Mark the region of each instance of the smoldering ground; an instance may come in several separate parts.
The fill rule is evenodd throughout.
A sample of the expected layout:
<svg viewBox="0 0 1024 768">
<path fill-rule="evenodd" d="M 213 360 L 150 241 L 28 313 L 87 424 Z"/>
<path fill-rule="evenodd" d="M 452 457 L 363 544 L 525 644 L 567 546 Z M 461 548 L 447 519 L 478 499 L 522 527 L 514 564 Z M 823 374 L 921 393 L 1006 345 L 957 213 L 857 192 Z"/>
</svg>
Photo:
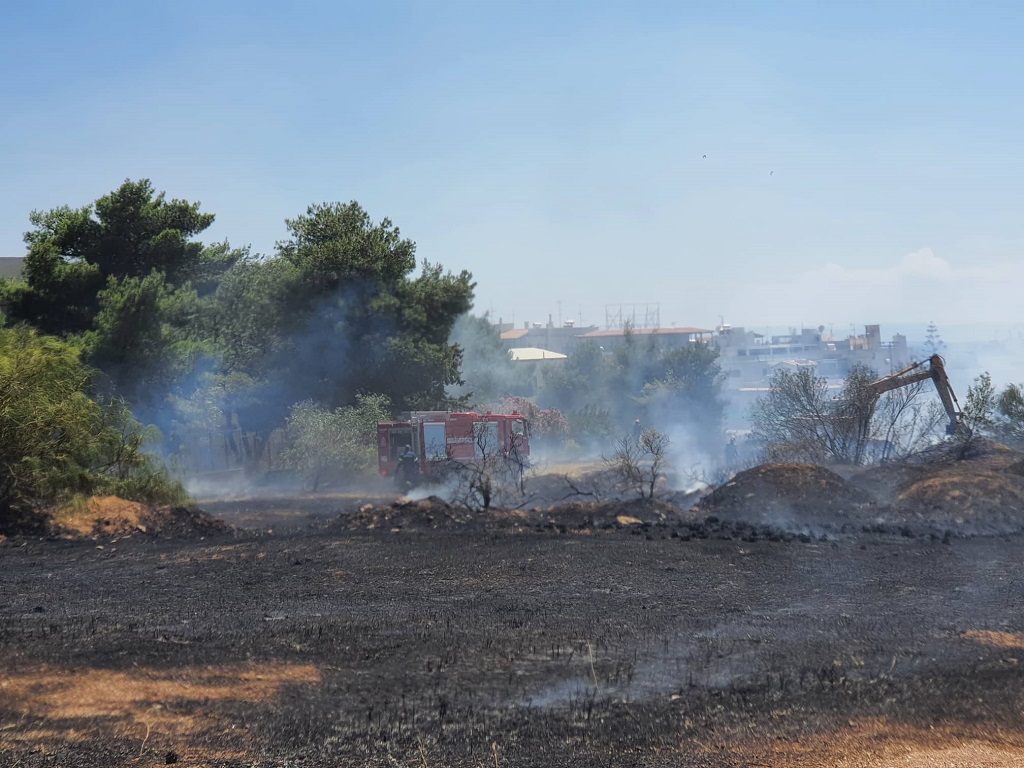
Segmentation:
<svg viewBox="0 0 1024 768">
<path fill-rule="evenodd" d="M 997 733 L 1004 766 L 1024 755 L 1015 642 L 1022 642 L 1021 585 L 1013 578 L 1019 541 L 990 536 L 941 542 L 872 532 L 835 540 L 744 538 L 734 525 L 708 525 L 684 539 L 681 525 L 575 525 L 593 510 L 553 517 L 557 526 L 484 526 L 480 514 L 448 527 L 414 526 L 351 527 L 360 512 L 346 507 L 333 524 L 270 535 L 226 531 L 184 541 L 144 537 L 85 543 L 14 538 L 0 543 L 11 598 L 0 606 L 0 668 L 8 695 L 0 699 L 0 759 L 29 766 L 128 765 L 175 756 L 181 765 L 375 765 L 503 765 L 605 765 L 629 758 L 651 766 L 837 763 L 863 755 L 862 724 L 882 721 L 871 740 L 876 766 L 924 748 L 940 765 L 946 748 L 989 743 L 984 733 Z M 252 528 L 277 528 L 271 508 Z"/>
<path fill-rule="evenodd" d="M 652 766 L 711 765 L 888 764 L 911 748 L 942 764 L 952 749 L 977 751 L 999 739 L 992 765 L 1015 765 L 1024 755 L 1018 651 L 1024 644 L 1024 584 L 1015 576 L 1020 534 L 998 537 L 980 526 L 995 515 L 1020 518 L 1020 455 L 994 448 L 962 463 L 939 462 L 909 477 L 884 467 L 858 480 L 801 464 L 741 470 L 698 506 L 634 500 L 578 500 L 513 511 L 471 512 L 436 499 L 389 501 L 308 498 L 301 525 L 292 525 L 296 510 L 280 500 L 217 509 L 238 528 L 177 541 L 139 536 L 83 542 L 12 539 L 0 544 L 12 599 L 0 607 L 0 667 L 11 696 L 0 701 L 0 756 L 25 765 L 134 764 L 141 759 L 234 766 L 258 764 L 332 765 L 606 765 L 629 756 Z M 1006 491 L 988 506 L 953 492 L 973 487 L 982 476 Z M 870 734 L 875 764 L 863 758 L 864 734 Z"/>
</svg>

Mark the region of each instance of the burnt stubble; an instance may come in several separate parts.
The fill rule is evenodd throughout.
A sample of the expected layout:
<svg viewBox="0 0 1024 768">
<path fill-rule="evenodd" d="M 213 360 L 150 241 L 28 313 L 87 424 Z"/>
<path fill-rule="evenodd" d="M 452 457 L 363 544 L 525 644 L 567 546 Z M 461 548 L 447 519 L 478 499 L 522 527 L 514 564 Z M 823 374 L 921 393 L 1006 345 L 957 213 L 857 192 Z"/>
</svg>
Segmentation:
<svg viewBox="0 0 1024 768">
<path fill-rule="evenodd" d="M 1024 755 L 1021 658 L 1024 648 L 1019 536 L 944 539 L 873 532 L 797 538 L 712 522 L 640 525 L 532 524 L 356 529 L 338 522 L 274 534 L 237 530 L 180 538 L 145 536 L 83 542 L 16 537 L 0 543 L 0 764 L 24 766 L 122 765 L 317 766 L 807 765 L 887 765 L 894 755 L 970 755 L 1011 766 Z"/>
</svg>

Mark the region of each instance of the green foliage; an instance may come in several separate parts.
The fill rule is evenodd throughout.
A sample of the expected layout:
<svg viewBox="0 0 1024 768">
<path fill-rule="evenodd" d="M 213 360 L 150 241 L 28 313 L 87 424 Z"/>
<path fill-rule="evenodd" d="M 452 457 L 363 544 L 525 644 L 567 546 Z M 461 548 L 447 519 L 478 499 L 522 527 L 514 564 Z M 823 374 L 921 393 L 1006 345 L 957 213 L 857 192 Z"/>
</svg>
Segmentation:
<svg viewBox="0 0 1024 768">
<path fill-rule="evenodd" d="M 227 241 L 206 246 L 201 250 L 199 261 L 187 273 L 188 278 L 198 297 L 205 298 L 210 296 L 216 291 L 224 277 L 236 264 L 251 259 L 249 248 L 232 248 Z"/>
<path fill-rule="evenodd" d="M 310 401 L 300 403 L 292 407 L 287 423 L 286 436 L 288 446 L 282 454 L 282 458 L 288 466 L 302 475 L 311 489 L 315 492 L 323 483 L 348 479 L 369 474 L 376 466 L 376 423 L 388 419 L 389 403 L 385 395 L 361 394 L 356 396 L 356 404 L 330 410 Z"/>
<path fill-rule="evenodd" d="M 551 368 L 536 399 L 542 406 L 558 408 L 589 421 L 598 434 L 605 433 L 605 425 L 593 419 L 599 414 L 604 414 L 612 431 L 622 431 L 637 418 L 649 424 L 683 426 L 705 441 L 717 437 L 720 432 L 725 406 L 723 392 L 724 380 L 718 360 L 719 350 L 704 343 L 695 343 L 681 348 L 665 349 L 658 345 L 654 337 L 643 338 L 627 330 L 623 343 L 608 355 L 592 342 L 580 343 L 559 368 Z M 585 433 L 592 427 L 580 427 Z"/>
<path fill-rule="evenodd" d="M 86 360 L 106 374 L 115 391 L 135 405 L 161 403 L 173 388 L 178 377 L 190 370 L 196 358 L 210 349 L 203 336 L 202 306 L 189 281 L 195 280 L 205 295 L 211 293 L 219 276 L 244 255 L 244 251 L 234 251 L 225 243 L 208 248 L 192 239 L 211 225 L 214 216 L 200 212 L 198 203 L 166 199 L 164 193 L 156 193 L 149 180 L 126 181 L 116 190 L 79 209 L 65 206 L 29 215 L 33 228 L 24 235 L 28 248 L 24 268 L 25 280 L 0 283 L 0 294 L 9 320 L 27 323 L 44 332 L 68 338 L 81 335 Z"/>
<path fill-rule="evenodd" d="M 447 392 L 450 397 L 465 399 L 467 407 L 479 408 L 513 393 L 524 394 L 528 387 L 522 368 L 517 368 L 510 358 L 507 347 L 502 341 L 497 327 L 485 316 L 479 317 L 464 313 L 458 317 L 452 329 L 451 342 L 459 345 L 463 352 L 461 371 L 463 383 L 449 386 Z"/>
<path fill-rule="evenodd" d="M 65 335 L 82 332 L 90 329 L 98 307 L 98 294 L 104 285 L 104 276 L 98 266 L 84 261 L 67 261 L 55 244 L 46 241 L 31 244 L 23 266 L 24 281 L 3 280 L 0 284 L 0 293 L 8 319 L 15 322 L 26 322 L 47 333 Z"/>
<path fill-rule="evenodd" d="M 1024 444 L 1024 385 L 1018 384 L 1010 384 L 1005 387 L 998 397 L 996 408 L 1000 423 L 1000 437 L 1015 447 Z"/>
<path fill-rule="evenodd" d="M 137 403 L 148 393 L 165 389 L 169 383 L 192 368 L 196 358 L 204 349 L 203 345 L 194 335 L 193 327 L 200 310 L 198 298 L 189 286 L 174 288 L 165 282 L 162 274 L 154 271 L 145 277 L 109 278 L 106 288 L 98 293 L 99 311 L 94 322 L 95 329 L 83 335 L 83 347 L 88 361 L 105 372 L 111 379 L 120 394 Z"/>
<path fill-rule="evenodd" d="M 278 245 L 280 255 L 298 268 L 306 289 L 298 299 L 305 303 L 308 298 L 333 294 L 340 288 L 358 284 L 367 286 L 371 295 L 381 288 L 394 288 L 415 266 L 415 244 L 410 240 L 401 238 L 399 230 L 386 218 L 376 226 L 357 202 L 353 201 L 346 204 L 335 203 L 309 206 L 306 214 L 286 221 L 291 238 Z"/>
<path fill-rule="evenodd" d="M 660 422 L 682 421 L 698 434 L 706 438 L 717 435 L 721 430 L 725 406 L 722 390 L 724 378 L 718 361 L 719 351 L 703 342 L 678 349 L 669 350 L 653 359 L 648 368 L 648 380 L 641 389 L 642 401 L 646 408 L 648 418 Z"/>
<path fill-rule="evenodd" d="M 88 397 L 93 373 L 80 362 L 78 351 L 73 346 L 23 328 L 0 330 L 0 522 L 10 522 L 16 514 L 33 505 L 55 502 L 72 494 L 110 493 L 145 502 L 175 502 L 183 499 L 183 492 L 143 450 L 148 435 L 119 400 L 102 404 Z"/>
<path fill-rule="evenodd" d="M 619 404 L 625 393 L 617 392 L 613 395 L 610 382 L 611 364 L 606 360 L 600 346 L 590 340 L 577 345 L 562 364 L 545 372 L 542 389 L 536 398 L 540 404 L 558 408 L 566 412 L 579 411 L 588 407 L 620 411 Z"/>
<path fill-rule="evenodd" d="M 207 335 L 218 349 L 224 373 L 243 373 L 252 376 L 268 371 L 274 358 L 288 349 L 286 332 L 293 321 L 288 303 L 289 295 L 294 292 L 299 273 L 294 265 L 283 259 L 260 259 L 246 255 L 231 266 L 223 275 L 212 298 L 207 316 L 209 325 Z"/>
<path fill-rule="evenodd" d="M 593 405 L 585 405 L 582 409 L 569 414 L 568 419 L 570 430 L 570 438 L 580 445 L 591 443 L 603 443 L 614 434 L 613 420 L 609 411 Z"/>
<path fill-rule="evenodd" d="M 989 437 L 1018 448 L 1024 444 L 1024 385 L 1011 383 L 998 392 L 986 371 L 977 377 L 967 391 L 962 409 L 957 439 L 969 446 L 979 438 Z"/>
<path fill-rule="evenodd" d="M 978 376 L 968 388 L 962 409 L 961 424 L 965 430 L 967 435 L 975 436 L 992 435 L 997 424 L 996 415 L 999 399 L 989 374 L 985 372 Z"/>
<path fill-rule="evenodd" d="M 110 278 L 143 278 L 155 271 L 163 274 L 170 284 L 179 285 L 203 272 L 203 245 L 190 239 L 212 225 L 213 215 L 199 213 L 199 204 L 180 200 L 167 201 L 163 193 L 156 193 L 148 179 L 126 181 L 116 190 L 81 208 L 59 207 L 45 212 L 35 211 L 29 216 L 33 229 L 24 235 L 28 249 L 24 266 L 25 282 L 17 286 L 7 284 L 3 295 L 10 319 L 27 322 L 47 333 L 66 334 L 90 330 L 100 309 L 98 295 Z"/>
<path fill-rule="evenodd" d="M 397 410 L 436 409 L 448 405 L 445 388 L 460 381 L 461 349 L 448 341 L 456 319 L 471 307 L 473 285 L 469 273 L 448 274 L 438 265 L 424 264 L 418 277 L 409 276 L 415 265 L 415 245 L 386 219 L 375 225 L 357 203 L 310 206 L 305 215 L 287 222 L 291 237 L 278 245 L 278 257 L 261 262 L 243 259 L 226 272 L 215 296 L 225 375 L 244 374 L 253 383 L 249 392 L 239 393 L 238 418 L 244 427 L 264 432 L 280 424 L 280 406 L 309 399 L 327 409 L 356 404 L 356 393 L 367 390 L 385 395 Z"/>
<path fill-rule="evenodd" d="M 325 409 L 360 407 L 359 392 L 379 392 L 398 410 L 443 408 L 451 402 L 445 388 L 460 383 L 461 348 L 449 340 L 455 321 L 470 309 L 474 286 L 469 272 L 448 273 L 438 264 L 425 263 L 416 275 L 415 245 L 386 219 L 375 224 L 357 203 L 316 205 L 287 223 L 288 235 L 272 257 L 256 256 L 223 243 L 206 246 L 194 239 L 211 225 L 214 216 L 200 212 L 199 203 L 168 199 L 145 180 L 127 182 L 88 206 L 31 213 L 23 281 L 0 281 L 0 300 L 9 319 L 69 339 L 81 349 L 84 360 L 104 373 L 97 383 L 104 395 L 125 397 L 137 413 L 180 435 L 195 428 L 238 429 L 258 435 L 252 445 L 263 446 L 270 431 L 285 424 L 290 405 L 308 400 Z"/>
</svg>

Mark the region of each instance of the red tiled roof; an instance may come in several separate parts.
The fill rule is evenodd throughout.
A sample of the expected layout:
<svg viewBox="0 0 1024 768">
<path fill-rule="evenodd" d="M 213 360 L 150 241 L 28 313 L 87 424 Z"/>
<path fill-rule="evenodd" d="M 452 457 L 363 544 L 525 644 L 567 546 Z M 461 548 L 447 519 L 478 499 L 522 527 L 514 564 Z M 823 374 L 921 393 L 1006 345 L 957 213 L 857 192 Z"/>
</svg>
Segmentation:
<svg viewBox="0 0 1024 768">
<path fill-rule="evenodd" d="M 525 336 L 529 333 L 529 329 L 514 329 L 512 330 L 501 332 L 501 340 L 514 340 L 519 339 Z"/>
</svg>

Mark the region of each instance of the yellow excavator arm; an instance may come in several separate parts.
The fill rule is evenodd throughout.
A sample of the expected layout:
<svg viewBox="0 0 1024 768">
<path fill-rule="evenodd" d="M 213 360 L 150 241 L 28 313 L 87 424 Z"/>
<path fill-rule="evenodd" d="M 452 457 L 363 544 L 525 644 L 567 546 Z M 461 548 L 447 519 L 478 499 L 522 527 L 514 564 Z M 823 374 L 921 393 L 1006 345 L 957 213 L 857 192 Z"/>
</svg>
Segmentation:
<svg viewBox="0 0 1024 768">
<path fill-rule="evenodd" d="M 874 400 L 889 391 L 916 383 L 930 378 L 933 382 L 949 419 L 947 434 L 954 434 L 960 422 L 959 404 L 946 372 L 943 359 L 938 354 L 934 354 L 927 360 L 928 370 L 919 370 L 925 363 L 915 363 L 910 366 L 880 379 L 868 385 L 868 389 Z"/>
</svg>

